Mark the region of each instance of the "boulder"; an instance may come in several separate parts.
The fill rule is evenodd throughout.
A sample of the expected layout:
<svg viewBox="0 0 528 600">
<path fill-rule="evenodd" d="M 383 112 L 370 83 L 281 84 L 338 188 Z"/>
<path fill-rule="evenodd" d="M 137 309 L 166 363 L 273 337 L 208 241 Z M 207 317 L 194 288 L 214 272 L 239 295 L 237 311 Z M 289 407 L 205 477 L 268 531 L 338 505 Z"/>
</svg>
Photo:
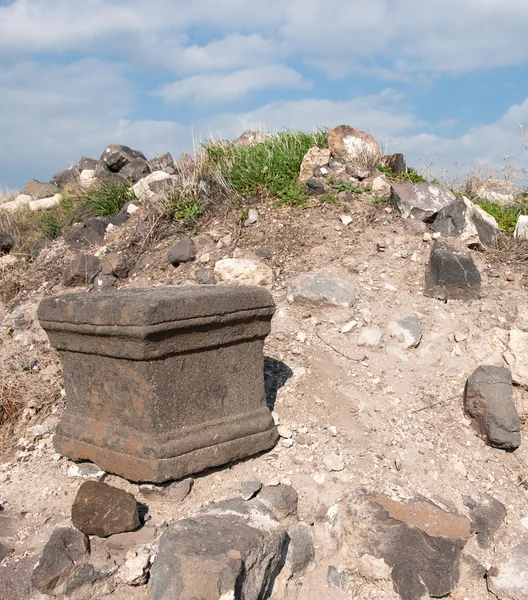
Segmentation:
<svg viewBox="0 0 528 600">
<path fill-rule="evenodd" d="M 102 256 L 102 275 L 113 275 L 118 278 L 126 278 L 129 270 L 126 258 L 122 253 L 114 252 Z"/>
<path fill-rule="evenodd" d="M 0 233 L 0 255 L 9 254 L 15 245 L 15 241 L 13 237 L 9 234 L 5 233 Z"/>
<path fill-rule="evenodd" d="M 58 188 L 62 189 L 68 186 L 74 186 L 79 183 L 80 179 L 80 169 L 76 166 L 71 166 L 59 172 L 52 177 L 52 181 Z"/>
<path fill-rule="evenodd" d="M 32 196 L 25 194 L 20 194 L 13 200 L 8 202 L 4 202 L 0 204 L 0 210 L 7 212 L 14 212 L 28 205 L 32 200 Z"/>
<path fill-rule="evenodd" d="M 51 183 L 46 183 L 40 182 L 36 180 L 29 180 L 26 185 L 20 192 L 21 195 L 28 195 L 32 197 L 32 199 L 37 199 L 48 198 L 60 192 L 59 188 L 55 184 Z"/>
<path fill-rule="evenodd" d="M 342 125 L 336 127 L 328 132 L 328 146 L 332 156 L 342 158 L 347 162 L 357 162 L 371 169 L 377 166 L 381 159 L 382 154 L 375 139 L 372 135 L 366 133 L 349 126 Z"/>
<path fill-rule="evenodd" d="M 468 198 L 464 197 L 454 201 L 438 212 L 431 223 L 431 227 L 435 232 L 439 232 L 445 237 L 456 237 L 462 240 L 466 240 L 477 236 L 482 244 L 488 246 L 492 245 L 496 240 L 500 234 L 498 225 L 494 217 L 486 212 L 478 206 L 473 204 Z"/>
<path fill-rule="evenodd" d="M 524 239 L 524 240 L 528 239 L 528 216 L 524 215 L 519 215 L 514 231 L 513 236 L 517 239 Z"/>
<path fill-rule="evenodd" d="M 83 187 L 89 187 L 97 183 L 97 178 L 95 170 L 82 170 L 80 174 L 79 184 Z"/>
<path fill-rule="evenodd" d="M 87 535 L 95 535 L 99 537 L 104 537 L 137 529 L 140 525 L 137 502 L 132 494 L 99 481 L 85 481 L 80 487 L 73 503 L 71 516 L 73 524 L 81 531 Z"/>
<path fill-rule="evenodd" d="M 87 536 L 74 528 L 56 528 L 45 546 L 32 575 L 32 584 L 41 593 L 55 596 L 64 593 L 71 585 L 71 581 L 78 570 L 86 563 L 89 553 L 89 542 Z"/>
<path fill-rule="evenodd" d="M 425 296 L 444 300 L 451 299 L 468 301 L 478 297 L 481 285 L 481 276 L 470 255 L 459 251 L 445 243 L 436 241 L 432 250 L 426 272 L 424 294 Z"/>
<path fill-rule="evenodd" d="M 330 150 L 325 148 L 324 149 L 314 146 L 308 150 L 304 157 L 300 168 L 299 181 L 301 182 L 305 182 L 314 176 L 314 169 L 321 166 L 326 166 L 330 159 Z"/>
<path fill-rule="evenodd" d="M 151 570 L 150 587 L 150 600 L 186 600 L 193 598 L 204 600 L 235 599 L 256 600 L 267 597 L 280 563 L 284 544 L 287 538 L 285 530 L 266 507 L 258 501 L 229 500 L 208 506 L 194 517 L 181 520 L 164 530 L 158 544 L 157 555 Z"/>
<path fill-rule="evenodd" d="M 305 523 L 298 523 L 287 532 L 290 538 L 286 560 L 286 564 L 294 575 L 301 573 L 313 564 L 315 557 L 315 549 L 313 536 L 311 527 Z"/>
<path fill-rule="evenodd" d="M 401 183 L 391 185 L 391 194 L 390 199 L 393 207 L 400 213 L 403 218 L 415 218 L 423 221 L 428 220 L 441 210 L 456 200 L 455 195 L 448 189 L 440 185 L 425 183 Z"/>
<path fill-rule="evenodd" d="M 84 157 L 84 156 L 79 159 L 78 167 L 80 171 L 86 170 L 95 171 L 96 168 L 98 163 L 98 160 L 90 158 Z"/>
<path fill-rule="evenodd" d="M 194 261 L 196 254 L 193 239 L 191 238 L 185 238 L 180 240 L 171 246 L 168 251 L 168 258 L 170 263 L 175 267 L 179 266 L 179 264 Z"/>
<path fill-rule="evenodd" d="M 107 225 L 103 220 L 94 218 L 88 220 L 82 224 L 64 228 L 61 233 L 66 245 L 73 249 L 88 249 L 92 246 L 104 246 L 104 236 Z"/>
<path fill-rule="evenodd" d="M 479 435 L 483 437 L 488 445 L 507 450 L 513 450 L 519 447 L 521 441 L 520 434 L 520 422 L 514 400 L 511 372 L 507 368 L 488 365 L 478 367 L 467 380 L 464 397 L 464 411 L 470 418 Z"/>
<path fill-rule="evenodd" d="M 297 492 L 291 485 L 280 484 L 276 486 L 263 486 L 258 495 L 258 499 L 272 511 L 278 519 L 284 519 L 290 516 L 294 516 L 297 514 L 298 496 Z"/>
<path fill-rule="evenodd" d="M 274 281 L 274 277 L 272 269 L 268 266 L 259 262 L 247 259 L 226 258 L 216 262 L 214 269 L 214 274 L 217 281 L 221 283 L 236 285 L 256 285 L 271 288 Z"/>
<path fill-rule="evenodd" d="M 163 171 L 171 175 L 175 173 L 175 163 L 173 158 L 170 153 L 166 153 L 161 155 L 155 156 L 148 161 L 151 172 L 158 171 Z"/>
<path fill-rule="evenodd" d="M 99 271 L 100 269 L 101 263 L 100 259 L 90 254 L 80 253 L 70 264 L 65 267 L 62 279 L 64 285 L 68 286 L 85 285 L 91 283 Z"/>
<path fill-rule="evenodd" d="M 139 181 L 149 175 L 151 171 L 149 164 L 146 159 L 139 157 L 132 160 L 120 170 L 119 175 L 125 178 L 133 184 L 137 183 Z"/>
<path fill-rule="evenodd" d="M 391 169 L 392 173 L 399 174 L 406 172 L 407 167 L 405 158 L 402 153 L 396 153 L 391 155 L 387 155 L 383 157 L 383 164 Z"/>
<path fill-rule="evenodd" d="M 327 305 L 348 308 L 352 307 L 356 300 L 356 289 L 354 285 L 347 281 L 327 274 L 301 274 L 289 280 L 288 285 L 291 298 L 295 302 L 307 303 L 317 305 Z"/>
<path fill-rule="evenodd" d="M 513 548 L 508 548 L 507 557 L 504 561 L 497 566 L 492 567 L 488 572 L 486 578 L 488 590 L 500 600 L 528 600 L 528 540 L 524 539 L 520 544 Z"/>
<path fill-rule="evenodd" d="M 152 197 L 157 194 L 162 193 L 170 189 L 173 185 L 173 180 L 170 174 L 163 171 L 155 171 L 150 174 L 136 183 L 133 187 L 134 192 L 139 201 L 141 202 Z"/>
<path fill-rule="evenodd" d="M 140 151 L 134 150 L 126 146 L 117 144 L 110 144 L 104 151 L 99 160 L 99 166 L 102 162 L 112 173 L 118 173 L 127 165 L 137 158 L 140 158 L 146 161 L 146 158 Z"/>
<path fill-rule="evenodd" d="M 459 580 L 461 552 L 470 536 L 470 521 L 465 516 L 445 511 L 427 499 L 416 498 L 408 502 L 401 502 L 384 495 L 361 491 L 352 496 L 348 505 L 348 534 L 359 552 L 360 557 L 366 553 L 384 561 L 390 568 L 391 579 L 402 600 L 421 600 L 427 592 L 431 597 L 444 597 L 454 590 Z"/>
</svg>

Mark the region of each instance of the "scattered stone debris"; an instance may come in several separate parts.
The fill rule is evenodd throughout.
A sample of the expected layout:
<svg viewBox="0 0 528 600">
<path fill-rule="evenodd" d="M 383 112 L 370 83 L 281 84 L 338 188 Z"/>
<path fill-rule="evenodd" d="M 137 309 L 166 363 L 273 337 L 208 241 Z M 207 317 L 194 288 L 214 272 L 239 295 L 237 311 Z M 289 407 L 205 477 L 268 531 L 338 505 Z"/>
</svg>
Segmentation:
<svg viewBox="0 0 528 600">
<path fill-rule="evenodd" d="M 525 540 L 513 549 L 508 549 L 508 556 L 505 561 L 496 566 L 492 567 L 487 574 L 487 584 L 489 591 L 495 595 L 500 600 L 526 600 L 528 596 L 528 540 Z"/>
</svg>

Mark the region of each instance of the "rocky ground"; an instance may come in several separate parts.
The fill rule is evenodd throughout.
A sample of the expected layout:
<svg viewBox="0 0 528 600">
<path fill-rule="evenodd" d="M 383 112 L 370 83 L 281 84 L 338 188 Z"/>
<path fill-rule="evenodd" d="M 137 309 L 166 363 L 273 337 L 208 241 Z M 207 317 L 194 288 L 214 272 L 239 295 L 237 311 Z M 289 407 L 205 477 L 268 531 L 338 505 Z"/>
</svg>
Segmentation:
<svg viewBox="0 0 528 600">
<path fill-rule="evenodd" d="M 278 520 L 296 543 L 291 545 L 301 558 L 289 557 L 274 582 L 270 597 L 303 600 L 341 598 L 388 599 L 440 596 L 471 600 L 498 598 L 528 598 L 528 589 L 517 565 L 527 562 L 528 520 L 528 453 L 523 426 L 520 445 L 513 453 L 487 444 L 476 432 L 464 410 L 464 388 L 468 377 L 482 364 L 509 367 L 514 373 L 515 404 L 523 424 L 525 410 L 528 312 L 526 308 L 526 275 L 523 266 L 490 251 L 470 251 L 483 280 L 476 298 L 469 300 L 442 300 L 424 296 L 425 274 L 434 242 L 431 231 L 419 219 L 405 219 L 388 203 L 373 204 L 374 195 L 368 192 L 339 205 L 314 203 L 307 210 L 258 205 L 255 221 L 242 227 L 226 218 L 208 222 L 194 239 L 195 258 L 174 267 L 166 257 L 175 237 L 163 239 L 143 257 L 135 275 L 117 280 L 116 288 L 194 284 L 198 281 L 227 278 L 215 264 L 226 258 L 247 259 L 262 266 L 260 283 L 269 286 L 277 307 L 265 348 L 267 396 L 282 438 L 272 451 L 166 486 L 137 485 L 116 476 L 76 465 L 53 450 L 53 433 L 64 407 L 59 362 L 35 316 L 41 298 L 69 291 L 59 279 L 73 252 L 61 239 L 42 251 L 31 268 L 43 278 L 6 311 L 2 323 L 2 360 L 11 370 L 22 369 L 49 390 L 48 402 L 28 403 L 18 443 L 7 452 L 0 467 L 0 534 L 5 557 L 0 567 L 0 580 L 4 599 L 13 600 L 47 598 L 31 585 L 32 570 L 56 527 L 72 527 L 72 503 L 88 476 L 132 493 L 141 505 L 142 527 L 134 532 L 101 537 L 91 534 L 89 561 L 93 568 L 83 585 L 65 595 L 69 598 L 147 599 L 177 597 L 160 593 L 160 558 L 156 574 L 157 541 L 168 527 L 204 508 L 208 520 L 208 503 L 251 496 L 250 482 L 264 484 L 254 508 L 262 519 Z M 309 273 L 336 277 L 350 283 L 355 300 L 349 308 L 297 300 L 292 278 Z M 144 217 L 140 210 L 119 226 L 106 231 L 105 248 L 124 253 Z M 410 338 L 393 324 L 413 316 Z M 243 508 L 225 508 L 235 531 Z M 18 266 L 4 257 L 5 270 L 17 273 Z M 271 539 L 283 527 L 274 524 L 265 534 Z M 450 238 L 450 243 L 468 253 L 466 243 Z M 146 583 L 150 563 L 158 583 Z M 260 598 L 253 587 L 244 598 Z M 503 564 L 518 560 L 509 570 Z"/>
</svg>

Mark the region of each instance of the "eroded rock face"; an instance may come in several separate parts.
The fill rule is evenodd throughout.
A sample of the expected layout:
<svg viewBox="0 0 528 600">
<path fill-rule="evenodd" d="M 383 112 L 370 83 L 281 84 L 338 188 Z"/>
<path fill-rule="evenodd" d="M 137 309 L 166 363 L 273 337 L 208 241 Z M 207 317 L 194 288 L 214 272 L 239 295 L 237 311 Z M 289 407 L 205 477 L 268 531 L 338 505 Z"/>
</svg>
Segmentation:
<svg viewBox="0 0 528 600">
<path fill-rule="evenodd" d="M 486 441 L 488 445 L 508 450 L 514 450 L 521 444 L 519 416 L 514 401 L 511 373 L 508 368 L 486 365 L 478 368 L 467 380 L 464 398 L 464 408 L 466 413 L 472 420 L 477 431 Z"/>
<path fill-rule="evenodd" d="M 29 180 L 23 190 L 19 193 L 22 195 L 27 195 L 31 196 L 34 200 L 38 199 L 42 199 L 50 197 L 56 194 L 60 191 L 56 185 L 52 183 L 46 183 L 40 182 L 36 180 Z"/>
<path fill-rule="evenodd" d="M 438 185 L 426 183 L 402 183 L 391 185 L 391 202 L 394 208 L 400 213 L 403 218 L 415 218 L 423 221 L 429 219 L 448 205 L 456 200 L 455 195 L 445 187 Z"/>
<path fill-rule="evenodd" d="M 85 285 L 92 282 L 99 271 L 101 264 L 100 259 L 90 254 L 80 253 L 70 264 L 65 267 L 62 281 L 65 286 Z"/>
<path fill-rule="evenodd" d="M 191 518 L 181 520 L 165 530 L 159 541 L 157 556 L 151 570 L 150 590 L 151 600 L 186 600 L 190 598 L 209 600 L 243 598 L 247 600 L 258 600 L 264 597 L 272 582 L 282 555 L 287 533 L 270 511 L 257 501 L 230 500 L 206 507 L 202 512 Z"/>
<path fill-rule="evenodd" d="M 216 262 L 214 269 L 214 274 L 218 282 L 221 282 L 233 285 L 256 285 L 271 288 L 274 278 L 272 269 L 268 266 L 262 263 L 247 259 L 227 258 Z"/>
<path fill-rule="evenodd" d="M 360 540 L 358 551 L 383 559 L 391 569 L 391 578 L 398 593 L 403 600 L 419 600 L 427 593 L 433 597 L 442 597 L 453 591 L 459 581 L 459 568 L 461 552 L 470 535 L 470 521 L 462 515 L 446 512 L 428 500 L 420 498 L 410 502 L 399 502 L 380 494 L 369 494 L 363 491 L 353 496 L 349 504 L 348 525 L 351 536 L 356 535 L 356 548 L 358 536 Z"/>
<path fill-rule="evenodd" d="M 353 306 L 356 300 L 356 289 L 353 284 L 345 280 L 326 274 L 303 274 L 293 278 L 288 282 L 290 293 L 294 301 L 343 307 L 349 307 Z"/>
<path fill-rule="evenodd" d="M 304 157 L 300 168 L 299 181 L 301 182 L 305 182 L 314 176 L 314 170 L 315 168 L 327 165 L 330 158 L 330 149 L 322 149 L 318 147 L 311 147 Z"/>
<path fill-rule="evenodd" d="M 491 592 L 501 600 L 528 600 L 528 540 L 524 540 L 521 544 L 508 551 L 508 558 L 497 566 L 491 568 L 487 574 L 487 583 L 489 591 Z"/>
<path fill-rule="evenodd" d="M 463 253 L 443 242 L 436 242 L 432 250 L 425 278 L 424 296 L 445 300 L 449 299 L 460 300 L 471 300 L 477 298 L 481 288 L 481 276 L 471 257 L 468 253 Z"/>
<path fill-rule="evenodd" d="M 373 169 L 380 162 L 382 155 L 375 139 L 372 135 L 366 133 L 349 126 L 343 125 L 336 127 L 328 132 L 328 146 L 332 156 L 342 158 L 346 161 L 354 161 Z"/>
<path fill-rule="evenodd" d="M 140 151 L 134 150 L 126 146 L 118 144 L 111 144 L 104 151 L 100 158 L 99 165 L 102 163 L 113 173 L 118 173 L 127 165 L 137 158 L 142 158 L 146 163 L 146 158 Z"/>
<path fill-rule="evenodd" d="M 69 186 L 73 186 L 77 184 L 80 180 L 80 169 L 76 166 L 71 166 L 56 173 L 52 178 L 53 183 L 59 188 L 63 188 Z"/>
</svg>

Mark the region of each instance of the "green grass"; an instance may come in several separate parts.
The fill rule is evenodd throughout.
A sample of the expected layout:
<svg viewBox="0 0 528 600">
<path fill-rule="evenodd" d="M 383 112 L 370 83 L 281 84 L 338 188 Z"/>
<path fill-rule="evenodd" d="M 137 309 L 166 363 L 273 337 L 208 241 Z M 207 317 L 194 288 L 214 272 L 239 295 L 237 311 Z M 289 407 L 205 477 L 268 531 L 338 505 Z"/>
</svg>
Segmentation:
<svg viewBox="0 0 528 600">
<path fill-rule="evenodd" d="M 200 195 L 183 195 L 180 190 L 174 189 L 169 192 L 167 196 L 167 206 L 166 211 L 173 219 L 181 222 L 184 224 L 194 223 L 203 213 L 203 201 Z"/>
<path fill-rule="evenodd" d="M 278 204 L 287 204 L 295 206 L 305 206 L 308 197 L 297 183 L 301 164 L 305 154 L 313 146 L 324 147 L 327 140 L 327 130 L 319 130 L 313 134 L 292 130 L 288 130 L 271 136 L 262 142 L 246 146 L 230 146 L 214 142 L 206 143 L 205 148 L 211 168 L 219 169 L 226 184 L 239 194 L 246 197 L 265 195 L 276 199 Z"/>
<path fill-rule="evenodd" d="M 401 182 L 422 183 L 426 183 L 439 184 L 438 180 L 434 177 L 432 180 L 428 180 L 421 175 L 415 168 L 411 167 L 407 168 L 406 172 L 400 173 L 395 173 L 389 166 L 385 165 L 379 165 L 378 170 L 385 175 L 390 179 L 394 181 Z"/>
<path fill-rule="evenodd" d="M 93 186 L 74 192 L 62 192 L 58 206 L 36 213 L 34 217 L 36 226 L 47 239 L 55 239 L 62 228 L 73 225 L 84 218 L 117 214 L 126 203 L 136 199 L 131 184 L 125 182 L 102 179 Z"/>
</svg>

